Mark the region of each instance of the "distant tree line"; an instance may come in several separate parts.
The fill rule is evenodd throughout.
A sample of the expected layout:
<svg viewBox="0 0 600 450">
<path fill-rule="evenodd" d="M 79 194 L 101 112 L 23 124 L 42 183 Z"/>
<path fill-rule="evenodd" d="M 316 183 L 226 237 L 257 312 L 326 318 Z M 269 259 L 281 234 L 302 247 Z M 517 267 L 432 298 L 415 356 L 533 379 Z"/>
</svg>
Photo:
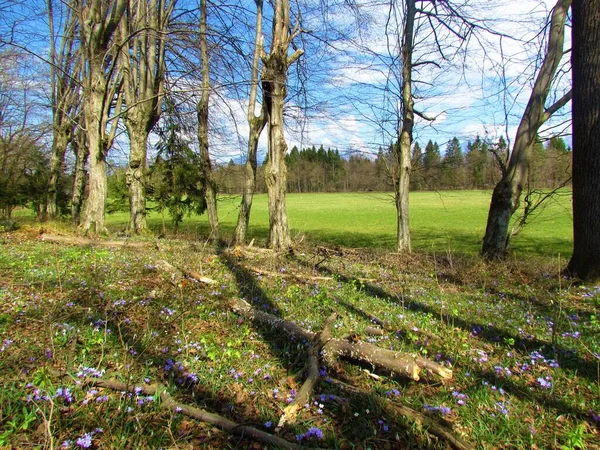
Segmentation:
<svg viewBox="0 0 600 450">
<path fill-rule="evenodd" d="M 355 153 L 343 158 L 337 149 L 313 146 L 299 150 L 295 145 L 285 157 L 288 170 L 287 191 L 293 193 L 328 192 L 392 191 L 392 175 L 395 168 L 392 147 L 382 149 L 374 156 L 363 153 Z M 423 150 L 417 141 L 412 148 L 412 169 L 410 191 L 442 190 L 492 189 L 501 177 L 501 166 L 498 161 L 506 158 L 507 144 L 502 137 L 495 143 L 489 143 L 479 137 L 467 143 L 464 150 L 458 138 L 454 137 L 448 142 L 444 154 L 437 142 L 429 140 Z M 562 138 L 556 137 L 544 143 L 538 142 L 535 146 L 530 163 L 529 186 L 534 189 L 551 189 L 567 185 L 571 175 L 571 150 Z M 220 193 L 239 194 L 243 189 L 243 177 L 244 165 L 231 162 L 214 169 Z M 258 175 L 257 192 L 266 192 L 263 176 Z"/>
</svg>

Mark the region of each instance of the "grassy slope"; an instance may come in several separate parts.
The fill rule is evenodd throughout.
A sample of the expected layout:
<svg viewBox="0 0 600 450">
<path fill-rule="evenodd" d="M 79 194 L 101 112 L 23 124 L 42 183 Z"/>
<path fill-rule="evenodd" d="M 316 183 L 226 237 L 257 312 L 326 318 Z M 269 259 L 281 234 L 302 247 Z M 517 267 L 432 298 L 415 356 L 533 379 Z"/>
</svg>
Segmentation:
<svg viewBox="0 0 600 450">
<path fill-rule="evenodd" d="M 384 193 L 320 193 L 316 194 L 290 194 L 287 201 L 290 226 L 293 234 L 297 238 L 303 237 L 310 242 L 349 247 L 394 249 L 395 240 L 395 213 L 392 196 Z M 411 228 L 414 248 L 421 251 L 443 253 L 449 250 L 461 254 L 476 254 L 479 250 L 485 227 L 491 193 L 482 191 L 445 191 L 441 192 L 417 192 L 411 194 Z M 572 239 L 570 196 L 566 193 L 550 202 L 541 214 L 537 216 L 513 242 L 513 248 L 518 254 L 552 255 L 567 255 L 571 253 Z M 268 229 L 268 221 L 266 195 L 255 196 L 252 213 L 250 236 L 265 242 Z M 224 197 L 219 204 L 219 215 L 225 235 L 232 235 L 237 218 L 238 197 Z M 208 228 L 206 216 L 184 218 L 182 232 L 192 236 L 205 234 Z M 127 223 L 127 213 L 110 215 L 108 221 L 115 229 L 124 228 Z M 150 215 L 150 226 L 155 230 L 159 230 L 161 221 L 157 212 Z"/>
</svg>

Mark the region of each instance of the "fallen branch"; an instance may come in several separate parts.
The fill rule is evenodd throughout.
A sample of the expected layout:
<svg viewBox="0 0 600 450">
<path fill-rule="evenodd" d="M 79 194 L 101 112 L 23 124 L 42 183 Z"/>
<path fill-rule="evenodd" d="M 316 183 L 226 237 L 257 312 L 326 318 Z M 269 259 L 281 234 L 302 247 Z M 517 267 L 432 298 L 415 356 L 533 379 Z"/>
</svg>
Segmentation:
<svg viewBox="0 0 600 450">
<path fill-rule="evenodd" d="M 422 368 L 428 370 L 444 379 L 452 379 L 452 371 L 434 362 L 413 354 L 391 351 L 361 341 L 355 342 L 338 339 L 330 339 L 323 348 L 323 358 L 328 364 L 340 357 L 361 363 L 370 365 L 374 368 L 419 381 Z M 293 322 L 287 321 L 264 312 L 255 310 L 250 304 L 241 299 L 231 299 L 231 308 L 239 314 L 253 321 L 285 332 L 299 340 L 313 341 L 315 337 L 315 333 L 303 329 Z"/>
<path fill-rule="evenodd" d="M 293 273 L 287 272 L 277 272 L 267 271 L 251 266 L 247 269 L 258 275 L 264 276 L 284 278 L 292 278 L 299 281 L 330 281 L 334 279 L 332 277 L 314 276 L 301 276 Z"/>
<path fill-rule="evenodd" d="M 444 440 L 450 444 L 454 448 L 458 450 L 473 450 L 472 446 L 453 434 L 451 430 L 413 409 L 396 403 L 391 401 L 387 401 L 383 403 L 384 408 L 393 409 L 395 414 L 407 417 L 423 427 L 427 432 Z M 365 393 L 360 389 L 336 379 L 331 379 L 331 383 L 341 389 L 356 395 L 364 395 Z"/>
<path fill-rule="evenodd" d="M 138 386 L 124 383 L 114 380 L 107 380 L 91 378 L 85 380 L 85 384 L 89 386 L 99 387 L 119 391 L 124 391 L 137 394 L 142 393 L 146 395 L 154 395 L 159 394 L 161 399 L 161 406 L 165 408 L 213 425 L 222 430 L 242 437 L 247 438 L 280 448 L 294 450 L 307 448 L 288 441 L 277 436 L 265 432 L 250 426 L 236 423 L 219 415 L 206 411 L 202 409 L 177 402 L 167 391 L 165 387 L 161 384 L 149 386 Z"/>
<path fill-rule="evenodd" d="M 49 235 L 45 234 L 40 238 L 43 241 L 62 244 L 98 246 L 109 247 L 120 247 L 143 248 L 151 247 L 157 245 L 153 242 L 141 242 L 119 241 L 94 240 L 80 237 L 70 236 Z"/>
<path fill-rule="evenodd" d="M 160 260 L 156 263 L 156 267 L 160 269 L 170 273 L 172 277 L 172 281 L 176 284 L 182 278 L 188 277 L 202 283 L 207 284 L 214 284 L 217 282 L 210 278 L 206 277 L 199 273 L 195 271 L 191 270 L 186 270 L 182 268 L 174 266 L 166 261 Z"/>
<path fill-rule="evenodd" d="M 285 424 L 294 420 L 297 415 L 298 411 L 302 409 L 304 404 L 308 403 L 311 396 L 320 376 L 319 371 L 319 354 L 324 346 L 331 338 L 331 334 L 330 329 L 337 316 L 336 314 L 332 314 L 326 323 L 322 331 L 316 334 L 313 342 L 309 350 L 307 365 L 308 367 L 308 374 L 306 379 L 292 403 L 285 408 L 277 426 L 275 430 L 277 433 Z"/>
</svg>

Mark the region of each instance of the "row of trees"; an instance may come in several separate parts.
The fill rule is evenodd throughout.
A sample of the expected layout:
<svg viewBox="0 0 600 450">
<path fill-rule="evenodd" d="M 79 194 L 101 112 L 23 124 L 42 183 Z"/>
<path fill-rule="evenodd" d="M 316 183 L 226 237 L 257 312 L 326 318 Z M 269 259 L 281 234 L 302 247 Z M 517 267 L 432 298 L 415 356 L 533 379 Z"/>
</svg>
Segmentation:
<svg viewBox="0 0 600 450">
<path fill-rule="evenodd" d="M 342 157 L 337 149 L 312 146 L 301 150 L 294 146 L 285 158 L 288 171 L 286 191 L 295 193 L 322 192 L 391 191 L 393 187 L 394 159 L 394 150 L 391 146 L 386 150 L 380 149 L 377 155 L 352 154 L 348 157 Z M 502 176 L 501 166 L 497 158 L 505 159 L 508 152 L 507 145 L 503 138 L 491 145 L 478 137 L 474 141 L 468 142 L 464 152 L 459 140 L 455 137 L 446 144 L 445 154 L 441 153 L 439 143 L 429 140 L 423 151 L 418 142 L 414 143 L 411 155 L 411 174 L 410 191 L 430 190 L 493 189 Z M 530 157 L 528 186 L 532 189 L 554 189 L 569 185 L 571 177 L 571 150 L 560 137 L 554 137 L 546 143 L 537 142 Z M 228 165 L 215 167 L 215 178 L 219 191 L 228 194 L 236 194 L 243 191 L 243 166 L 230 161 Z M 256 190 L 262 193 L 266 192 L 266 186 L 259 175 Z"/>
<path fill-rule="evenodd" d="M 574 61 L 580 58 L 579 75 L 591 72 L 580 92 L 560 84 L 560 76 L 569 70 L 564 51 L 565 31 L 572 0 L 557 0 L 539 36 L 544 36 L 531 85 L 531 93 L 512 143 L 472 141 L 464 155 L 457 139 L 450 140 L 442 158 L 438 146 L 430 141 L 422 151 L 413 141 L 414 127 L 421 121 L 435 120 L 418 108 L 423 96 L 416 86 L 434 86 L 433 78 L 461 60 L 466 65 L 471 43 L 485 44 L 487 36 L 511 39 L 476 16 L 471 4 L 420 0 L 389 0 L 385 25 L 386 48 L 383 54 L 363 45 L 363 52 L 386 62 L 388 73 L 383 97 L 395 121 L 393 145 L 373 162 L 356 156 L 345 161 L 333 152 L 325 152 L 326 161 L 312 180 L 305 180 L 310 151 L 288 152 L 284 131 L 284 107 L 289 88 L 288 71 L 305 53 L 297 44 L 310 35 L 301 28 L 302 7 L 310 12 L 349 7 L 357 20 L 360 41 L 365 7 L 361 1 L 301 6 L 294 14 L 288 0 L 270 1 L 270 32 L 263 32 L 263 0 L 254 0 L 254 26 L 238 23 L 240 17 L 248 17 L 249 7 L 244 2 L 212 5 L 213 21 L 206 0 L 195 4 L 174 0 L 47 0 L 44 4 L 48 26 L 49 54 L 15 38 L 20 20 L 15 19 L 0 45 L 35 53 L 49 65 L 50 82 L 52 149 L 48 157 L 47 195 L 40 209 L 51 218 L 59 212 L 60 186 L 65 184 L 65 154 L 70 147 L 76 157 L 72 174 L 72 213 L 84 232 L 103 233 L 107 190 L 107 158 L 122 131 L 126 134 L 129 164 L 126 172 L 132 232 L 144 231 L 148 188 L 147 155 L 149 134 L 170 114 L 184 124 L 169 145 L 197 154 L 197 180 L 193 185 L 203 199 L 197 210 L 207 208 L 212 237 L 219 238 L 216 198 L 217 180 L 210 154 L 210 137 L 216 135 L 209 116 L 222 92 L 214 87 L 215 80 L 246 93 L 248 134 L 243 193 L 235 242 L 244 243 L 256 183 L 258 138 L 266 127 L 268 156 L 263 168 L 265 187 L 269 197 L 269 247 L 280 249 L 291 245 L 284 198 L 288 188 L 301 190 L 335 185 L 353 172 L 343 167 L 375 165 L 375 173 L 390 179 L 396 197 L 398 251 L 411 251 L 407 193 L 412 188 L 485 187 L 496 180 L 481 254 L 493 260 L 507 254 L 509 218 L 518 208 L 522 191 L 529 186 L 562 184 L 564 165 L 560 160 L 568 153 L 556 141 L 546 149 L 539 146 L 539 128 L 572 99 L 574 92 L 596 99 L 598 41 L 586 39 L 582 30 L 596 37 L 597 0 L 587 0 L 573 8 L 573 41 L 581 43 L 585 50 L 571 54 Z M 594 132 L 593 119 L 574 133 L 573 173 L 582 174 L 579 154 L 589 150 L 577 148 L 577 134 Z M 507 96 L 512 95 L 504 61 L 494 66 Z M 582 205 L 581 191 L 590 195 L 574 177 L 576 205 Z M 36 133 L 29 130 L 22 146 L 36 147 Z M 175 167 L 163 158 L 165 178 L 174 177 Z M 600 264 L 597 257 L 584 252 L 587 266 Z M 6 9 L 5 17 L 14 17 L 22 4 L 14 2 L 15 10 Z M 81 209 L 84 192 L 86 163 L 88 170 L 85 209 Z M 596 114 L 597 105 L 580 114 Z M 36 184 L 32 173 L 25 183 Z M 487 59 L 495 61 L 482 44 Z M 253 42 L 245 39 L 252 28 Z M 320 26 L 313 14 L 311 26 Z M 573 87 L 579 80 L 573 70 Z M 196 138 L 190 138 L 192 122 Z M 589 138 L 578 145 L 590 145 Z M 294 79 L 303 80 L 301 72 Z M 346 34 L 341 38 L 353 42 Z"/>
</svg>

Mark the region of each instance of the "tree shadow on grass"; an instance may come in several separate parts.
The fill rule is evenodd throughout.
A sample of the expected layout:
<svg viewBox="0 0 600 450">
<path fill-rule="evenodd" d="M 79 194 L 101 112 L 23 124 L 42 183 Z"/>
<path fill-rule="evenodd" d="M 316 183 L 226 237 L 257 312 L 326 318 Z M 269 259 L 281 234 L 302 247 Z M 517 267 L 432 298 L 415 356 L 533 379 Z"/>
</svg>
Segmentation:
<svg viewBox="0 0 600 450">
<path fill-rule="evenodd" d="M 363 290 L 366 294 L 403 307 L 414 312 L 419 312 L 427 314 L 444 323 L 451 323 L 456 327 L 476 335 L 475 338 L 493 343 L 502 343 L 506 347 L 529 352 L 537 350 L 551 357 L 556 353 L 561 365 L 561 369 L 566 370 L 595 382 L 597 378 L 597 365 L 573 353 L 570 348 L 530 336 L 526 338 L 510 333 L 503 329 L 486 323 L 466 320 L 457 315 L 450 314 L 425 303 L 408 298 L 405 293 L 401 299 L 380 287 L 368 282 L 344 275 L 338 271 L 334 271 L 323 265 L 320 265 L 315 269 L 324 275 L 330 276 L 344 283 L 361 283 Z M 529 391 L 509 380 L 504 380 L 507 390 L 523 398 L 535 397 L 541 402 L 560 411 L 589 419 L 587 413 L 549 395 L 543 395 Z M 339 303 L 346 307 L 366 320 L 372 321 L 372 316 L 358 308 L 344 302 Z M 299 264 L 309 267 L 315 268 L 302 259 L 294 257 Z M 482 378 L 491 378 L 490 374 L 482 373 Z"/>
</svg>

